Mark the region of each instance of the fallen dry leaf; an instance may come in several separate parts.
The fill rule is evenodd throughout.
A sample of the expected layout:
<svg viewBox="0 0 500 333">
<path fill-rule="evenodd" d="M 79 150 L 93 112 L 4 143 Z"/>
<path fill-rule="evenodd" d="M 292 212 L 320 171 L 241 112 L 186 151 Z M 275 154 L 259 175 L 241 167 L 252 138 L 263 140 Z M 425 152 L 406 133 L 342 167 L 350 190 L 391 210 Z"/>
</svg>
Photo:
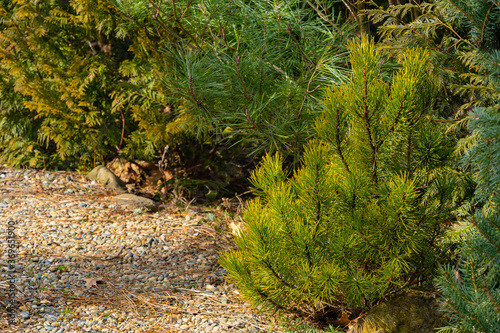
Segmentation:
<svg viewBox="0 0 500 333">
<path fill-rule="evenodd" d="M 333 324 L 338 326 L 347 327 L 351 322 L 352 321 L 348 318 L 348 314 L 344 312 L 343 314 L 342 312 L 341 318 L 340 318 L 333 322 Z"/>
<path fill-rule="evenodd" d="M 229 225 L 232 231 L 232 234 L 236 236 L 240 236 L 241 232 L 241 228 L 240 223 L 237 224 L 233 222 L 232 221 Z"/>
<path fill-rule="evenodd" d="M 97 286 L 98 282 L 103 283 L 104 283 L 104 281 L 102 277 L 93 277 L 91 278 L 84 278 L 85 282 L 85 286 L 84 287 L 88 289 L 92 288 L 94 286 L 98 287 Z"/>
</svg>

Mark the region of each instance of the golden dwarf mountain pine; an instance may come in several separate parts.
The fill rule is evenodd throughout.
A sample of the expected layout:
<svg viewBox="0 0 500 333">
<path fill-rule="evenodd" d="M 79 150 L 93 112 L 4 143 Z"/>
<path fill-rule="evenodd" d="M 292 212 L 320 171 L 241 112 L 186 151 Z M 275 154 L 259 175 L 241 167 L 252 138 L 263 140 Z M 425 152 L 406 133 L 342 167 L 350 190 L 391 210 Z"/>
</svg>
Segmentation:
<svg viewBox="0 0 500 333">
<path fill-rule="evenodd" d="M 257 197 L 249 205 L 244 216 L 246 230 L 234 238 L 238 250 L 225 252 L 220 259 L 230 281 L 238 287 L 243 297 L 255 307 L 299 315 L 313 321 L 325 323 L 349 312 L 353 318 L 363 310 L 392 293 L 432 277 L 440 253 L 439 242 L 454 206 L 451 198 L 455 192 L 455 179 L 439 172 L 450 162 L 436 155 L 447 141 L 441 133 L 437 140 L 426 134 L 432 125 L 426 117 L 433 106 L 437 91 L 428 70 L 428 52 L 421 49 L 408 49 L 400 55 L 398 66 L 389 66 L 370 39 L 363 37 L 348 44 L 352 69 L 351 79 L 346 83 L 326 90 L 324 114 L 316 120 L 316 138 L 309 142 L 303 155 L 301 167 L 291 175 L 282 170 L 283 160 L 279 154 L 266 157 L 251 178 Z"/>
</svg>

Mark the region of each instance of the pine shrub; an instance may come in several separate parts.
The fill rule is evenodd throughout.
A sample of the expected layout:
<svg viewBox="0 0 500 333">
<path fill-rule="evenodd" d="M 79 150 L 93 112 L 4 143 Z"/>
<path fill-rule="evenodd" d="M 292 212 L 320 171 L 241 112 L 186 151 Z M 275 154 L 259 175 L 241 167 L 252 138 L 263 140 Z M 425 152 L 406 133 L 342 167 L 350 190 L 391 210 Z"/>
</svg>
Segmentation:
<svg viewBox="0 0 500 333">
<path fill-rule="evenodd" d="M 246 230 L 234 239 L 238 249 L 225 252 L 220 259 L 230 281 L 237 285 L 243 297 L 257 308 L 299 315 L 313 321 L 327 322 L 341 313 L 356 315 L 388 295 L 432 277 L 440 254 L 439 242 L 457 198 L 456 177 L 444 171 L 450 169 L 449 144 L 445 136 L 427 116 L 434 104 L 437 90 L 427 71 L 429 53 L 421 49 L 408 49 L 400 55 L 397 66 L 381 56 L 371 39 L 363 37 L 348 44 L 353 75 L 348 83 L 326 90 L 324 114 L 316 121 L 316 138 L 310 141 L 303 154 L 301 167 L 291 175 L 282 169 L 283 159 L 279 154 L 266 156 L 251 178 L 257 197 L 249 204 L 244 216 Z"/>
<path fill-rule="evenodd" d="M 171 114 L 175 119 L 175 126 L 186 128 L 198 138 L 206 139 L 216 133 L 218 138 L 225 139 L 234 144 L 251 148 L 254 156 L 271 151 L 281 151 L 287 154 L 297 154 L 311 135 L 314 121 L 321 109 L 321 87 L 331 83 L 345 81 L 347 77 L 344 41 L 352 35 L 353 24 L 343 24 L 338 13 L 325 7 L 299 0 L 281 1 L 262 0 L 252 1 L 233 0 L 229 1 L 194 1 L 188 0 L 155 2 L 148 0 L 115 0 L 116 7 L 127 17 L 136 32 L 153 31 L 163 37 L 151 52 L 151 63 L 158 66 L 151 84 L 155 86 L 156 96 L 148 95 L 153 101 L 163 96 L 162 101 L 173 107 Z M 139 121 L 148 125 L 143 127 L 149 134 L 156 126 L 156 118 L 152 117 L 154 111 L 141 107 L 132 111 Z M 139 34 L 138 39 L 142 42 L 147 39 Z M 136 68 L 132 62 L 130 68 Z"/>
</svg>

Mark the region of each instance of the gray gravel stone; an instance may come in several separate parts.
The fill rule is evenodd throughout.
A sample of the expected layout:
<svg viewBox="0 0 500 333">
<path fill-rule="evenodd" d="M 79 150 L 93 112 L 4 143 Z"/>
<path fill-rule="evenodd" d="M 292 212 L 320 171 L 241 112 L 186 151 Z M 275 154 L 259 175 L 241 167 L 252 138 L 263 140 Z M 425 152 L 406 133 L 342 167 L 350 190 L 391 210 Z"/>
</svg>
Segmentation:
<svg viewBox="0 0 500 333">
<path fill-rule="evenodd" d="M 28 311 L 23 311 L 19 313 L 19 316 L 22 318 L 26 319 L 30 317 L 30 312 Z"/>
<path fill-rule="evenodd" d="M 66 174 L 24 170 L 20 172 L 0 166 L 0 222 L 15 218 L 20 244 L 16 265 L 16 285 L 23 293 L 25 308 L 18 311 L 22 323 L 17 332 L 150 332 L 162 327 L 171 332 L 226 332 L 228 320 L 217 320 L 213 317 L 242 318 L 249 322 L 254 321 L 242 301 L 238 300 L 233 287 L 226 285 L 218 271 L 217 253 L 220 240 L 212 238 L 216 233 L 210 226 L 200 223 L 202 217 L 210 212 L 189 210 L 190 219 L 184 217 L 189 213 L 145 212 L 135 214 L 116 205 L 101 185 L 84 180 L 80 175 L 70 176 Z M 84 286 L 92 276 L 104 279 L 88 288 Z M 243 324 L 233 332 L 251 332 L 251 325 Z M 137 299 L 157 305 L 154 317 L 150 308 Z M 133 295 L 133 307 L 124 296 L 124 291 Z M 174 306 L 180 315 L 174 320 L 170 314 Z M 5 253 L 0 247 L 0 260 L 6 260 Z M 207 313 L 211 315 L 191 315 L 191 313 Z M 261 322 L 257 322 L 258 326 L 266 326 Z M 6 271 L 0 273 L 5 279 Z"/>
</svg>

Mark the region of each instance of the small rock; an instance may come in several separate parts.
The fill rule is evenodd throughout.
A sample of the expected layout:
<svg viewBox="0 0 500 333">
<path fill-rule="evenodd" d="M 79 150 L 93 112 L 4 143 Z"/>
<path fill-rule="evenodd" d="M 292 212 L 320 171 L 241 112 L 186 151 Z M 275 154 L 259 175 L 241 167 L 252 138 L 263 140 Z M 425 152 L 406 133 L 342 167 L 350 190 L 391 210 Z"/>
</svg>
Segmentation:
<svg viewBox="0 0 500 333">
<path fill-rule="evenodd" d="M 428 292 L 410 291 L 395 296 L 391 299 L 372 308 L 368 314 L 347 332 L 351 333 L 359 332 L 368 333 L 374 332 L 395 333 L 433 332 L 438 328 L 444 326 L 446 322 L 444 314 L 439 309 L 439 302 L 433 294 Z"/>
<path fill-rule="evenodd" d="M 54 313 L 48 313 L 43 316 L 46 320 L 51 321 L 51 322 L 56 320 L 58 317 L 58 315 Z"/>
<path fill-rule="evenodd" d="M 29 318 L 30 314 L 30 312 L 28 311 L 23 311 L 19 313 L 19 316 L 25 319 Z"/>
<path fill-rule="evenodd" d="M 121 194 L 114 197 L 118 204 L 130 207 L 130 208 L 135 209 L 145 208 L 153 211 L 157 210 L 156 204 L 153 200 L 135 195 L 126 193 L 125 194 Z"/>
<path fill-rule="evenodd" d="M 86 177 L 91 180 L 96 180 L 100 182 L 105 188 L 115 190 L 119 193 L 123 193 L 127 192 L 125 183 L 112 172 L 104 166 L 98 166 L 92 170 Z"/>
</svg>

